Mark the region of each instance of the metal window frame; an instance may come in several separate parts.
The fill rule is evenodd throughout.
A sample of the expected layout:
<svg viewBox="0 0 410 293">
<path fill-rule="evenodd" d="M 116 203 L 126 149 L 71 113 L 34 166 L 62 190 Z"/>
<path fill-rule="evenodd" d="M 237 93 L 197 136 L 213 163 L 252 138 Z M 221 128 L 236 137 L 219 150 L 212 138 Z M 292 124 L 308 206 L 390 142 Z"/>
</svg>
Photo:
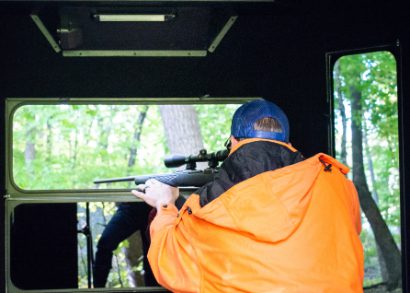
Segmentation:
<svg viewBox="0 0 410 293">
<path fill-rule="evenodd" d="M 67 203 L 90 202 L 120 202 L 141 201 L 131 195 L 129 189 L 114 189 L 48 190 L 25 190 L 21 189 L 14 183 L 13 176 L 13 116 L 17 109 L 25 105 L 48 105 L 71 104 L 75 105 L 98 104 L 104 104 L 108 105 L 117 104 L 131 105 L 152 104 L 177 104 L 181 105 L 186 104 L 216 104 L 241 103 L 260 97 L 216 97 L 204 96 L 202 97 L 170 97 L 158 98 L 152 97 L 148 98 L 130 97 L 120 99 L 115 98 L 30 98 L 10 97 L 6 99 L 6 134 L 6 178 L 5 213 L 5 255 L 10 256 L 11 250 L 11 229 L 14 217 L 14 211 L 17 206 L 24 204 Z M 6 292 L 11 293 L 78 293 L 101 292 L 169 292 L 161 287 L 117 288 L 84 288 L 78 289 L 74 288 L 56 289 L 27 289 L 27 290 L 16 287 L 12 282 L 10 266 L 11 266 L 10 258 L 5 257 Z M 181 188 L 181 193 L 186 196 L 195 191 L 191 188 Z"/>
<path fill-rule="evenodd" d="M 240 104 L 253 99 L 261 97 L 216 97 L 204 96 L 202 97 L 166 97 L 158 98 L 152 97 L 146 98 L 132 97 L 117 99 L 119 98 L 23 98 L 11 97 L 6 99 L 6 134 L 6 170 L 5 175 L 7 198 L 33 199 L 50 200 L 57 198 L 65 198 L 69 200 L 80 201 L 101 199 L 113 201 L 135 200 L 129 193 L 129 189 L 87 189 L 39 190 L 26 190 L 21 188 L 15 183 L 13 173 L 13 120 L 15 112 L 21 107 L 25 105 L 57 105 L 61 104 L 78 105 L 96 104 L 115 105 L 137 105 L 186 104 L 222 104 L 235 103 Z"/>
</svg>

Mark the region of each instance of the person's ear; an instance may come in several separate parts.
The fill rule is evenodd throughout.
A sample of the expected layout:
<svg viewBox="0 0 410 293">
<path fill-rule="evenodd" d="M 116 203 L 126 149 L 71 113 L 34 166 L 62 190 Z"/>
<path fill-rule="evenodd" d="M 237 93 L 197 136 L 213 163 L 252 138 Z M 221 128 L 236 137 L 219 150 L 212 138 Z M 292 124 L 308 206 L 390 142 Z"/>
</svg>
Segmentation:
<svg viewBox="0 0 410 293">
<path fill-rule="evenodd" d="M 231 146 L 232 147 L 239 143 L 239 140 L 232 136 L 230 136 Z"/>
</svg>

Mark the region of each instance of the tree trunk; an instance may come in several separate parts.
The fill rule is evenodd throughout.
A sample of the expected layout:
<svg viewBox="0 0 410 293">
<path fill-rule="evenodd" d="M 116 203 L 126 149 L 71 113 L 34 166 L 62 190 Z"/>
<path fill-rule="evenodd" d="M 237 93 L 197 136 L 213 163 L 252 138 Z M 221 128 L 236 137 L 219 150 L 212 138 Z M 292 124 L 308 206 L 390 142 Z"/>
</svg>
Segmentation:
<svg viewBox="0 0 410 293">
<path fill-rule="evenodd" d="M 378 194 L 376 186 L 376 179 L 374 171 L 373 162 L 368 143 L 368 139 L 366 121 L 364 120 L 362 126 L 363 124 L 363 140 L 366 157 L 367 164 L 370 175 L 370 179 L 372 187 L 372 192 L 371 190 L 372 197 L 377 205 L 378 205 L 379 201 Z M 389 277 L 387 271 L 386 264 L 381 250 L 379 245 L 376 243 L 377 252 L 379 264 L 380 266 L 380 270 L 383 282 L 387 282 Z"/>
<path fill-rule="evenodd" d="M 378 197 L 378 193 L 376 187 L 376 179 L 374 171 L 373 162 L 369 147 L 366 123 L 367 122 L 363 121 L 363 138 L 364 148 L 366 156 L 367 164 L 369 170 L 371 183 L 372 183 L 372 196 L 376 203 L 378 204 L 379 199 Z"/>
<path fill-rule="evenodd" d="M 101 131 L 99 135 L 99 141 L 98 146 L 103 150 L 107 150 L 108 148 L 109 143 L 108 139 L 110 135 L 111 131 L 111 121 L 108 120 L 103 117 L 99 117 L 97 121 L 98 125 L 98 129 L 102 130 Z"/>
<path fill-rule="evenodd" d="M 191 105 L 160 105 L 160 111 L 163 123 L 167 144 L 171 154 L 178 154 L 185 155 L 198 154 L 200 150 L 204 148 L 202 137 L 198 120 L 197 114 L 194 107 Z M 203 163 L 197 163 L 199 169 L 207 168 L 207 162 Z"/>
<path fill-rule="evenodd" d="M 25 156 L 25 163 L 28 176 L 30 178 L 34 176 L 33 163 L 34 160 L 36 155 L 35 142 L 34 143 L 35 139 L 36 128 L 32 127 L 27 130 L 26 135 L 26 140 L 24 156 Z"/>
<path fill-rule="evenodd" d="M 128 247 L 124 249 L 125 256 L 125 260 L 127 264 L 127 275 L 128 281 L 131 287 L 135 287 L 144 286 L 144 280 L 143 276 L 133 269 L 137 266 L 141 260 L 141 257 L 145 257 L 143 255 L 142 242 L 140 233 L 137 231 L 127 239 L 129 243 Z"/>
<path fill-rule="evenodd" d="M 343 93 L 341 89 L 340 70 L 339 65 L 340 67 L 339 63 L 336 63 L 334 71 L 335 81 L 335 88 L 337 99 L 337 106 L 340 113 L 342 125 L 341 147 L 340 160 L 343 164 L 347 163 L 347 145 L 346 141 L 347 123 L 346 113 L 344 103 Z"/>
<path fill-rule="evenodd" d="M 134 166 L 136 161 L 138 144 L 139 144 L 140 140 L 141 133 L 144 121 L 148 110 L 148 106 L 144 106 L 143 110 L 140 112 L 137 120 L 137 124 L 134 130 L 133 139 L 133 143 L 129 150 L 129 155 L 127 176 L 129 173 L 132 166 Z"/>
<path fill-rule="evenodd" d="M 401 285 L 401 257 L 400 252 L 391 234 L 385 221 L 384 221 L 376 203 L 372 197 L 367 184 L 364 168 L 363 149 L 362 117 L 361 94 L 356 88 L 351 88 L 352 100 L 351 110 L 352 116 L 352 121 L 351 125 L 352 131 L 352 144 L 353 166 L 353 180 L 359 194 L 361 207 L 367 218 L 371 226 L 378 246 L 385 261 L 388 278 L 387 283 L 389 288 L 395 288 Z"/>
<path fill-rule="evenodd" d="M 131 235 L 128 239 L 129 246 L 123 249 L 124 250 L 125 258 L 127 265 L 127 276 L 130 286 L 133 287 L 144 286 L 144 281 L 143 276 L 133 269 L 138 266 L 141 257 L 144 257 L 143 253 L 142 244 L 141 234 L 137 231 Z M 145 106 L 138 116 L 136 126 L 134 130 L 133 137 L 133 141 L 132 145 L 129 150 L 128 166 L 127 174 L 129 175 L 131 169 L 135 164 L 137 155 L 137 151 L 140 141 L 141 133 L 148 109 L 148 106 Z"/>
<path fill-rule="evenodd" d="M 73 150 L 71 160 L 72 171 L 76 169 L 77 158 L 78 154 L 78 148 L 79 132 L 77 127 L 74 131 L 74 135 Z"/>
<path fill-rule="evenodd" d="M 47 119 L 46 123 L 47 129 L 47 137 L 46 141 L 47 147 L 47 157 L 46 161 L 49 162 L 50 162 L 52 157 L 53 143 L 53 139 L 52 122 L 53 116 L 51 116 Z"/>
</svg>

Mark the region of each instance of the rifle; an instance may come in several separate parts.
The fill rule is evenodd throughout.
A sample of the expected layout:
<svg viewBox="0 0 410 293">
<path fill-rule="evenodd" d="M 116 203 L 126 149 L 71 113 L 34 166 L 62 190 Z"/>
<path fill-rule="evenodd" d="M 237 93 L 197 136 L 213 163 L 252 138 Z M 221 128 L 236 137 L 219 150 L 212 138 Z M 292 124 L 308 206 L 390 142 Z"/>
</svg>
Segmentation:
<svg viewBox="0 0 410 293">
<path fill-rule="evenodd" d="M 229 153 L 229 150 L 223 150 L 211 153 L 207 153 L 205 149 L 200 150 L 198 155 L 191 155 L 187 156 L 179 155 L 175 155 L 167 156 L 164 160 L 165 166 L 169 168 L 174 167 L 179 167 L 186 164 L 186 170 L 176 171 L 172 173 L 142 175 L 116 178 L 104 179 L 99 179 L 93 180 L 95 184 L 133 181 L 136 185 L 145 183 L 149 179 L 155 179 L 163 183 L 176 187 L 200 187 L 213 180 L 218 171 L 218 163 L 225 160 Z M 208 162 L 208 168 L 201 170 L 196 170 L 196 162 Z"/>
</svg>

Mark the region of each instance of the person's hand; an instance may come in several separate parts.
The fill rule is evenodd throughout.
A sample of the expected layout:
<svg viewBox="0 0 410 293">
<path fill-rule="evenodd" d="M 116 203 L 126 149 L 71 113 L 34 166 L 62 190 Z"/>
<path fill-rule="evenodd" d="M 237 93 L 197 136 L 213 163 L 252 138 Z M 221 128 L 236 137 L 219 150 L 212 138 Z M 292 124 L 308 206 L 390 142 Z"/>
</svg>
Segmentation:
<svg viewBox="0 0 410 293">
<path fill-rule="evenodd" d="M 163 206 L 170 204 L 174 204 L 179 195 L 179 189 L 163 183 L 155 179 L 149 179 L 143 184 L 139 184 L 136 190 L 131 190 L 132 194 L 146 202 L 149 205 L 158 209 Z"/>
</svg>

